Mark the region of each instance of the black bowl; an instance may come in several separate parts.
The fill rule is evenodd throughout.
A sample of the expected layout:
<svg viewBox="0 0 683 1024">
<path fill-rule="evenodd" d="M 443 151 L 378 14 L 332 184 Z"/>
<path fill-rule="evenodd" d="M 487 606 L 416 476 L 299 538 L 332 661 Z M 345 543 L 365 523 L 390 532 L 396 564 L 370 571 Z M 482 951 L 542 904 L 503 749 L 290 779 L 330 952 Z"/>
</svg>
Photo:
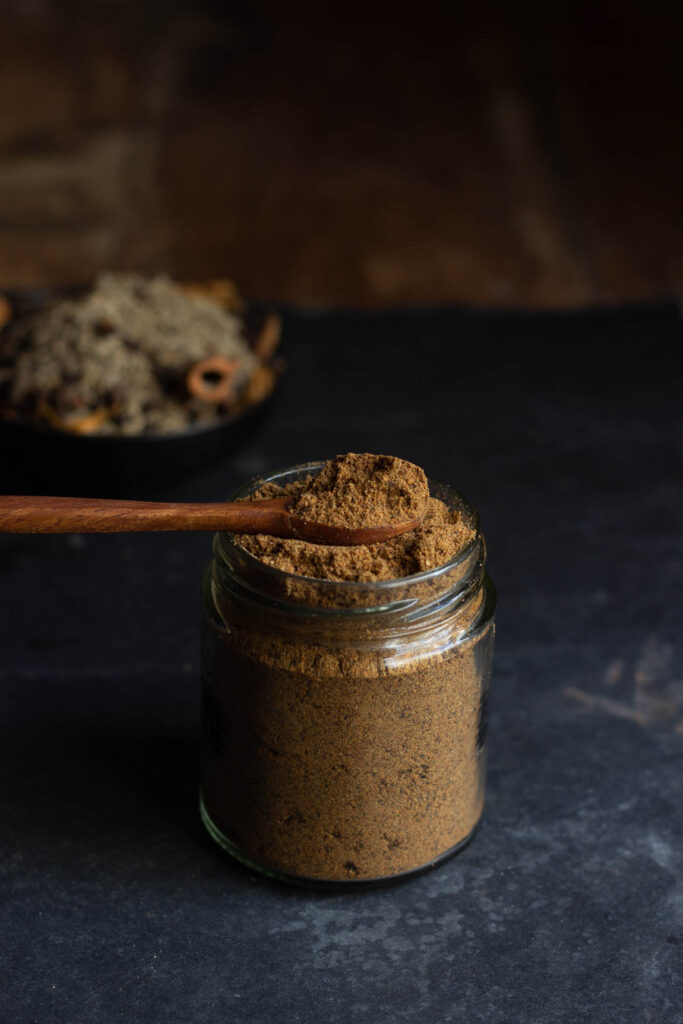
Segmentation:
<svg viewBox="0 0 683 1024">
<path fill-rule="evenodd" d="M 278 374 L 274 391 L 262 401 L 211 424 L 194 425 L 183 431 L 165 434 L 123 435 L 75 435 L 23 420 L 0 420 L 1 490 L 6 493 L 31 488 L 33 493 L 67 493 L 93 496 L 114 495 L 123 489 L 186 477 L 225 458 L 254 436 L 277 400 L 280 384 Z M 23 315 L 39 309 L 44 303 L 68 294 L 67 289 L 60 291 L 53 290 L 6 292 L 16 315 Z"/>
</svg>

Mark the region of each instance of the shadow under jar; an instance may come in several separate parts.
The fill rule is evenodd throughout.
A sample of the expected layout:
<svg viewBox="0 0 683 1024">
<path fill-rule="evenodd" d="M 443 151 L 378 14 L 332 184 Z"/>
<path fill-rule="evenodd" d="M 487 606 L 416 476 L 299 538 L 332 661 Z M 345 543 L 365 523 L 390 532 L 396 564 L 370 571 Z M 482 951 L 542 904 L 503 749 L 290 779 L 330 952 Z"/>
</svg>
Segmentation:
<svg viewBox="0 0 683 1024">
<path fill-rule="evenodd" d="M 202 767 L 201 816 L 211 836 L 228 852 L 251 867 L 280 880 L 345 888 L 389 881 L 433 867 L 465 846 L 480 821 L 484 802 L 488 692 L 494 633 L 495 590 L 485 570 L 485 545 L 474 510 L 452 488 L 430 480 L 431 494 L 458 510 L 474 536 L 464 552 L 442 567 L 401 579 L 368 583 L 338 582 L 300 577 L 266 565 L 245 551 L 230 534 L 217 534 L 204 580 L 204 621 L 202 669 Z M 313 463 L 275 473 L 267 479 L 282 485 L 319 472 L 322 464 Z M 265 482 L 262 478 L 232 496 L 242 499 Z"/>
</svg>

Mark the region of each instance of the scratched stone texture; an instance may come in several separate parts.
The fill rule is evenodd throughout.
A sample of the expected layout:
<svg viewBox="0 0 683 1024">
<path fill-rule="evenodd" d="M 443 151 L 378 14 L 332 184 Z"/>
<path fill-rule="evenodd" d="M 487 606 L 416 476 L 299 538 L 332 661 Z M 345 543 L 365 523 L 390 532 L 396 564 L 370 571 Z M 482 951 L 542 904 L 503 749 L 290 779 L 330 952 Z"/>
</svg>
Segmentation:
<svg viewBox="0 0 683 1024">
<path fill-rule="evenodd" d="M 673 304 L 568 315 L 503 315 L 444 310 L 371 315 L 284 313 L 290 370 L 280 402 L 263 429 L 229 460 L 196 478 L 138 489 L 139 496 L 218 498 L 254 472 L 346 450 L 383 450 L 410 458 L 461 488 L 481 511 L 501 605 L 491 705 L 488 801 L 483 827 L 466 851 L 436 871 L 397 887 L 353 894 L 320 895 L 273 885 L 232 864 L 203 834 L 196 815 L 199 577 L 210 546 L 206 536 L 0 538 L 1 715 L 0 728 L 1 1021 L 84 1024 L 133 1019 L 158 1024 L 216 1021 L 380 1024 L 489 1021 L 534 1024 L 683 1022 L 683 672 L 681 665 L 683 454 L 679 315 Z M 9 491 L 39 486 L 28 471 L 4 482 Z"/>
</svg>

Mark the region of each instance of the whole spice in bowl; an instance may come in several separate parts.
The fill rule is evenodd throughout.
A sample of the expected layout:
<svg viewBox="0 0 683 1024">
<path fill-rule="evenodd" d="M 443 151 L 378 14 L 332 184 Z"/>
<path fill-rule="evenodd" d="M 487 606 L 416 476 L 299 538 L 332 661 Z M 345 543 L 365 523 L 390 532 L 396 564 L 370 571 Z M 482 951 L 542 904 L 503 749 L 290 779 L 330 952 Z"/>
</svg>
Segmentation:
<svg viewBox="0 0 683 1024">
<path fill-rule="evenodd" d="M 342 548 L 268 537 L 218 534 L 204 584 L 205 623 L 203 656 L 202 817 L 211 835 L 230 853 L 255 868 L 284 880 L 347 886 L 391 880 L 428 868 L 462 848 L 475 832 L 483 810 L 488 690 L 493 638 L 494 590 L 485 571 L 485 548 L 475 512 L 455 490 L 427 479 L 420 468 L 390 456 L 352 455 L 276 473 L 241 490 L 238 499 L 291 495 L 298 513 L 340 525 L 374 525 L 418 516 L 419 528 L 379 544 Z"/>
<path fill-rule="evenodd" d="M 175 434 L 194 426 L 217 424 L 267 396 L 276 380 L 272 359 L 279 337 L 279 319 L 273 314 L 266 318 L 254 341 L 250 343 L 232 282 L 209 282 L 206 286 L 177 284 L 164 276 L 146 278 L 136 274 L 102 273 L 88 292 L 53 302 L 35 312 L 10 322 L 0 336 L 0 417 L 45 426 L 68 433 L 127 436 Z"/>
</svg>

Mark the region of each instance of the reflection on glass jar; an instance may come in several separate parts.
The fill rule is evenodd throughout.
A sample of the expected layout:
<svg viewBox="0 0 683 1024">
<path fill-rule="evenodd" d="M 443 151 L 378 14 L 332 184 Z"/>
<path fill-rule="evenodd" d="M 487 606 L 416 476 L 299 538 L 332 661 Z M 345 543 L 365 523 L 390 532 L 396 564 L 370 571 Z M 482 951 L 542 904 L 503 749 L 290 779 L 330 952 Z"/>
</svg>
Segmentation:
<svg viewBox="0 0 683 1024">
<path fill-rule="evenodd" d="M 493 646 L 495 593 L 485 569 L 485 546 L 474 511 L 450 488 L 430 480 L 431 493 L 459 512 L 473 530 L 473 540 L 457 558 L 437 569 L 398 580 L 364 583 L 343 583 L 299 577 L 265 565 L 241 548 L 228 534 L 216 534 L 213 559 L 204 577 L 204 604 L 201 814 L 210 833 L 223 848 L 252 867 L 285 880 L 350 885 L 389 880 L 433 866 L 466 845 L 480 821 L 484 800 L 488 690 Z M 269 479 L 282 485 L 320 470 L 317 463 L 273 474 Z M 248 495 L 257 484 L 244 488 L 236 497 Z"/>
</svg>

